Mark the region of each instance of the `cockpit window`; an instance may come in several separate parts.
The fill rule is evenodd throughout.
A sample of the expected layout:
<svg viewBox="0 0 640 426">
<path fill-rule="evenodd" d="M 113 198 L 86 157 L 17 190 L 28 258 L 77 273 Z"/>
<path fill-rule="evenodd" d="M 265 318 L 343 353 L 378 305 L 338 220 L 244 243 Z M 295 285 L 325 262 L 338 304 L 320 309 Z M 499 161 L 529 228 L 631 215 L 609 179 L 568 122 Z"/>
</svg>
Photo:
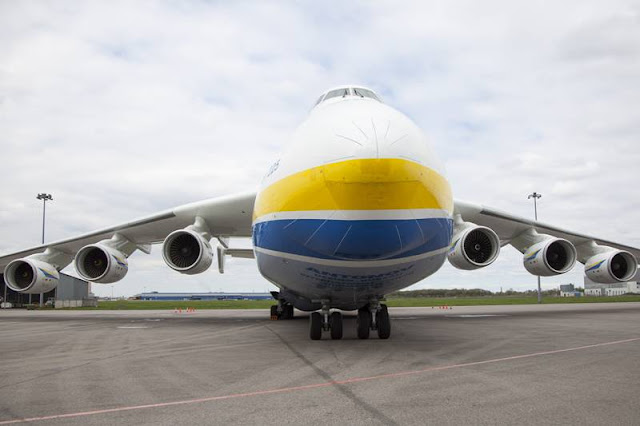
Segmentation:
<svg viewBox="0 0 640 426">
<path fill-rule="evenodd" d="M 316 103 L 314 107 L 320 104 L 329 99 L 336 98 L 343 98 L 356 96 L 360 98 L 364 98 L 373 99 L 379 102 L 382 102 L 378 96 L 375 93 L 368 89 L 363 88 L 347 87 L 336 89 L 330 91 L 324 95 L 320 96 Z"/>
<path fill-rule="evenodd" d="M 339 97 L 345 97 L 350 95 L 349 88 L 343 88 L 339 89 L 333 90 L 327 93 L 324 99 L 325 100 L 332 98 Z"/>
<path fill-rule="evenodd" d="M 379 98 L 371 91 L 367 89 L 361 88 L 354 88 L 353 91 L 354 91 L 354 95 L 362 97 L 371 98 L 379 101 Z"/>
</svg>

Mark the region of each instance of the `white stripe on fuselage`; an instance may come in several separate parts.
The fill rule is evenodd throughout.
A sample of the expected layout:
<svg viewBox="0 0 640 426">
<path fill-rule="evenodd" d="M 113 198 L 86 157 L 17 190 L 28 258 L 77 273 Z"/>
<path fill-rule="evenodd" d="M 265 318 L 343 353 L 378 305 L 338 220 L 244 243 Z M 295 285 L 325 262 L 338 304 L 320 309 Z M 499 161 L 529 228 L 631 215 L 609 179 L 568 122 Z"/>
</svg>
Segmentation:
<svg viewBox="0 0 640 426">
<path fill-rule="evenodd" d="M 396 209 L 392 210 L 321 210 L 276 212 L 267 214 L 255 219 L 254 224 L 268 221 L 277 220 L 314 219 L 349 220 L 413 220 L 435 218 L 451 218 L 450 214 L 446 210 L 436 209 Z"/>
</svg>

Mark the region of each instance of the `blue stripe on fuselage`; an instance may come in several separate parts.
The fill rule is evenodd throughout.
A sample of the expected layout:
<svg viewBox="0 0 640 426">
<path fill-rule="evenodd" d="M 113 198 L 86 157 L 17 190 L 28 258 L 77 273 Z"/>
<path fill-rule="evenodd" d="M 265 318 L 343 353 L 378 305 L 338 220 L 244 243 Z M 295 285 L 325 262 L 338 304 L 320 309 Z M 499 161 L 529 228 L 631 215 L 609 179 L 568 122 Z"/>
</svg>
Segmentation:
<svg viewBox="0 0 640 426">
<path fill-rule="evenodd" d="M 450 246 L 452 234 L 452 220 L 448 218 L 428 218 L 426 219 L 394 220 L 345 220 L 301 219 L 271 220 L 254 224 L 253 233 L 254 246 L 262 248 L 287 253 L 317 258 L 339 260 L 372 260 L 393 259 L 422 254 Z"/>
</svg>

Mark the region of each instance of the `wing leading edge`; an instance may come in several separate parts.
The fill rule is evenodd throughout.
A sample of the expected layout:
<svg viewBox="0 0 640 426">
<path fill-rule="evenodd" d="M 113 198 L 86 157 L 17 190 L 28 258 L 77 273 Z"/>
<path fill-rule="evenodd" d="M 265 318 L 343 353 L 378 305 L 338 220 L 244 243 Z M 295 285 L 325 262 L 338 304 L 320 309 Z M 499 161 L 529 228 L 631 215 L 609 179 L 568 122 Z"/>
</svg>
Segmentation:
<svg viewBox="0 0 640 426">
<path fill-rule="evenodd" d="M 510 244 L 524 233 L 533 230 L 539 233 L 565 239 L 569 241 L 578 248 L 596 245 L 605 246 L 627 251 L 633 255 L 636 259 L 640 259 L 640 249 L 610 241 L 566 230 L 554 226 L 520 217 L 495 209 L 484 206 L 456 200 L 453 214 L 459 215 L 465 221 L 488 227 L 497 233 L 502 245 Z"/>
<path fill-rule="evenodd" d="M 123 237 L 131 247 L 129 251 L 139 250 L 149 253 L 151 244 L 162 242 L 167 235 L 176 230 L 181 229 L 193 224 L 197 217 L 202 218 L 207 224 L 213 237 L 250 237 L 253 208 L 256 194 L 252 192 L 220 197 L 184 205 L 131 221 L 78 236 L 34 247 L 0 257 L 0 272 L 4 269 L 11 261 L 33 255 L 37 255 L 42 260 L 56 266 L 59 271 L 72 262 L 75 255 L 82 247 L 118 236 Z"/>
</svg>

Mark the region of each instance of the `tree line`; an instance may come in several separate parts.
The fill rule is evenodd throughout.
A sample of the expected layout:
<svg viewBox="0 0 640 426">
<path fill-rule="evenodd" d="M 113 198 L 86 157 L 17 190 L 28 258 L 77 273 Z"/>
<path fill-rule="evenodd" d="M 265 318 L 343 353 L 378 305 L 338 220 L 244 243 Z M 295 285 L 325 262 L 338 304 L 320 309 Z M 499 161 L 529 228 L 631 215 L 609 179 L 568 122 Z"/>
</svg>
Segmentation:
<svg viewBox="0 0 640 426">
<path fill-rule="evenodd" d="M 387 296 L 389 298 L 408 298 L 431 297 L 440 297 L 444 298 L 459 297 L 480 297 L 503 296 L 520 296 L 524 297 L 537 295 L 537 290 L 530 290 L 518 291 L 511 289 L 501 292 L 493 292 L 488 290 L 476 288 L 477 289 L 426 289 L 402 291 L 395 292 Z M 545 296 L 559 296 L 559 290 L 555 289 L 550 290 L 545 290 L 541 293 Z"/>
</svg>

